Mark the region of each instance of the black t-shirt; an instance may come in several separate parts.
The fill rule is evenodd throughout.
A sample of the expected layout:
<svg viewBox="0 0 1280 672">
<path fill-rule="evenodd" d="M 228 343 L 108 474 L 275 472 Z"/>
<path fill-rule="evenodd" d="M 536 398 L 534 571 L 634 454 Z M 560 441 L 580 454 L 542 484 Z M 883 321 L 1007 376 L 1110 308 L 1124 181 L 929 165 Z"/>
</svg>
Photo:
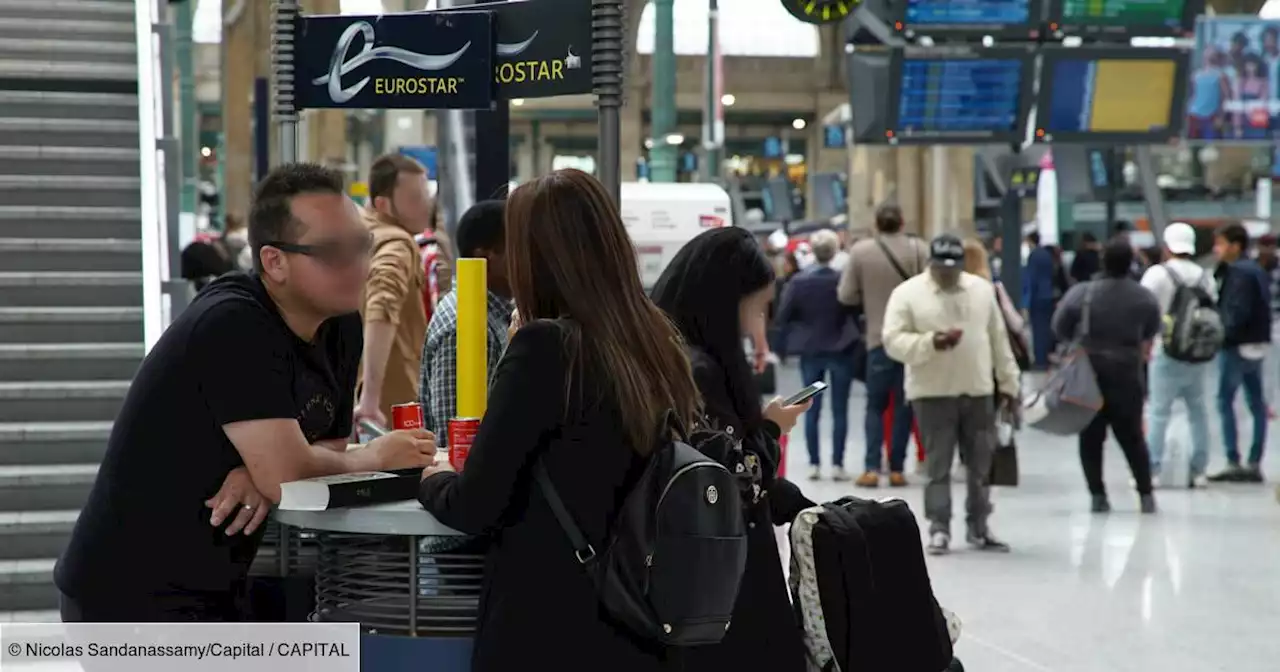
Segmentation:
<svg viewBox="0 0 1280 672">
<path fill-rule="evenodd" d="M 311 344 L 291 332 L 256 275 L 235 273 L 212 282 L 170 326 L 141 365 L 115 423 L 95 485 L 55 571 L 55 582 L 65 594 L 78 599 L 231 592 L 244 580 L 262 536 L 228 535 L 210 525 L 211 510 L 203 503 L 218 491 L 229 471 L 244 463 L 221 427 L 232 422 L 260 419 L 296 418 L 309 442 L 351 435 L 355 383 L 362 346 L 362 328 L 358 313 L 323 322 Z"/>
</svg>

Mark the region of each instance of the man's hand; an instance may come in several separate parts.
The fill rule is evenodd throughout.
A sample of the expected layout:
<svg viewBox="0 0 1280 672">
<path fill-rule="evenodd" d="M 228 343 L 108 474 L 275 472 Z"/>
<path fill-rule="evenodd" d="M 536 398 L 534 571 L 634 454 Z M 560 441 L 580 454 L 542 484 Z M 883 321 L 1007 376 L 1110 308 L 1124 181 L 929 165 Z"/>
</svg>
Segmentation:
<svg viewBox="0 0 1280 672">
<path fill-rule="evenodd" d="M 934 348 L 939 351 L 944 351 L 950 349 L 953 345 L 947 332 L 934 332 L 932 339 L 932 343 Z"/>
<path fill-rule="evenodd" d="M 379 408 L 378 400 L 372 400 L 366 395 L 362 394 L 354 409 L 353 418 L 354 423 L 358 429 L 359 424 L 362 420 L 366 420 L 382 428 L 387 428 L 388 426 L 386 417 Z"/>
<path fill-rule="evenodd" d="M 365 450 L 373 451 L 379 469 L 403 469 L 429 466 L 434 463 L 436 448 L 435 434 L 424 430 L 397 430 L 372 440 L 367 446 Z"/>
<path fill-rule="evenodd" d="M 957 329 L 948 330 L 946 333 L 952 347 L 958 345 L 964 333 L 963 329 Z"/>
<path fill-rule="evenodd" d="M 421 480 L 425 480 L 431 476 L 440 473 L 446 473 L 455 471 L 451 464 L 447 460 L 427 466 L 423 471 L 421 476 Z"/>
<path fill-rule="evenodd" d="M 230 537 L 241 531 L 246 535 L 252 534 L 262 523 L 270 511 L 270 502 L 257 491 L 246 467 L 238 467 L 228 474 L 219 491 L 205 502 L 206 506 L 212 509 L 210 524 L 216 528 L 230 518 L 232 522 L 225 528 L 225 534 Z"/>
</svg>

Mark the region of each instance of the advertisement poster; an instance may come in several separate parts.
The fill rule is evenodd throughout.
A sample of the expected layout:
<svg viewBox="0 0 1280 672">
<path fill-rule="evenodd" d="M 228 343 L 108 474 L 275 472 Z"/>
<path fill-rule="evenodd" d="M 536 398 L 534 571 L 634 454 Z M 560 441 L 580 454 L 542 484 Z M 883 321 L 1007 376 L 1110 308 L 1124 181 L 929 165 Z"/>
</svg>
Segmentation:
<svg viewBox="0 0 1280 672">
<path fill-rule="evenodd" d="M 1228 142 L 1273 142 L 1280 138 L 1280 21 L 1259 19 L 1254 17 L 1203 18 L 1198 24 L 1188 91 L 1186 135 L 1189 140 Z"/>
</svg>

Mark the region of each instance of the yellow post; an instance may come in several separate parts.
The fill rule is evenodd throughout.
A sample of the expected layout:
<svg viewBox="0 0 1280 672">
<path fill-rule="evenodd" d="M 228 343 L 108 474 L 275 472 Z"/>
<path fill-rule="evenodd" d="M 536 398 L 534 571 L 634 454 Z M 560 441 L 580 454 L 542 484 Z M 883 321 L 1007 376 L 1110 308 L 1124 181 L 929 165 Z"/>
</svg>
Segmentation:
<svg viewBox="0 0 1280 672">
<path fill-rule="evenodd" d="M 482 258 L 465 258 L 457 260 L 454 282 L 457 295 L 457 323 L 456 406 L 458 418 L 482 418 L 486 410 L 487 398 L 487 275 L 486 260 Z"/>
</svg>

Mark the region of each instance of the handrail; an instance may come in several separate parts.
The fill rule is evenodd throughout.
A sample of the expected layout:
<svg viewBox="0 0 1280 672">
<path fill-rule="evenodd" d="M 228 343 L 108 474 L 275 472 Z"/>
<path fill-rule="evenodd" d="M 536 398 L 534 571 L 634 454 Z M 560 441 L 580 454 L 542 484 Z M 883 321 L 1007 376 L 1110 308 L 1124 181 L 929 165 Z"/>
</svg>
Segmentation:
<svg viewBox="0 0 1280 672">
<path fill-rule="evenodd" d="M 135 5 L 135 23 L 138 75 L 138 97 L 141 249 L 142 255 L 142 293 L 145 351 L 149 351 L 159 339 L 166 326 L 166 321 L 162 288 L 168 263 L 166 224 L 163 220 L 163 213 L 167 213 L 164 160 L 156 142 L 163 136 L 163 117 L 164 101 L 160 91 L 163 83 L 159 37 L 156 32 L 160 11 L 158 0 L 138 0 Z"/>
</svg>

